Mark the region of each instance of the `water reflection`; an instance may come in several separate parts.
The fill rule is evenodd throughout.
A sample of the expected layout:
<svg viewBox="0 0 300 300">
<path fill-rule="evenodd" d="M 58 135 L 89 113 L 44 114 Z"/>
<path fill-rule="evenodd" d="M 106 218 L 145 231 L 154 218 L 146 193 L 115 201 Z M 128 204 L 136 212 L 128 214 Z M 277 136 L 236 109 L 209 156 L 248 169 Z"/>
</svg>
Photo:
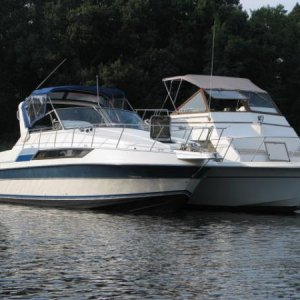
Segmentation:
<svg viewBox="0 0 300 300">
<path fill-rule="evenodd" d="M 5 260 L 7 258 L 8 254 L 7 250 L 8 250 L 9 245 L 8 232 L 7 228 L 0 222 L 0 270 L 1 268 L 1 261 Z"/>
<path fill-rule="evenodd" d="M 0 224 L 1 247 L 6 247 L 1 258 L 0 297 L 8 299 L 139 299 L 214 299 L 218 297 L 225 299 L 251 299 L 298 298 L 300 291 L 298 266 L 300 261 L 300 216 L 281 216 L 221 213 L 206 213 L 187 211 L 171 216 L 160 216 L 107 214 L 99 212 L 31 208 L 18 206 L 1 205 Z"/>
</svg>

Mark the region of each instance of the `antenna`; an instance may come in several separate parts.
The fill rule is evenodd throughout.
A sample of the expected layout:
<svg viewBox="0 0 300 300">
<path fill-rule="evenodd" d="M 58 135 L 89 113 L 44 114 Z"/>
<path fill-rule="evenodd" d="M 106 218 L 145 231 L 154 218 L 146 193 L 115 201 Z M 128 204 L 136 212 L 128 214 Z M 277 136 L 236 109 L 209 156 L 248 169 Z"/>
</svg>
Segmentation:
<svg viewBox="0 0 300 300">
<path fill-rule="evenodd" d="M 39 89 L 48 79 L 49 78 L 50 78 L 52 74 L 56 72 L 56 71 L 67 59 L 65 58 L 62 62 L 53 69 L 51 73 L 49 73 L 49 75 L 34 89 Z"/>
<path fill-rule="evenodd" d="M 97 102 L 100 107 L 99 99 L 100 101 L 99 96 L 99 84 L 98 75 L 96 75 L 96 81 L 97 95 Z"/>
<path fill-rule="evenodd" d="M 209 112 L 210 110 L 211 99 L 212 89 L 211 91 L 212 87 L 212 80 L 214 64 L 214 58 L 215 42 L 215 35 L 216 23 L 216 19 L 214 19 L 213 30 L 212 45 L 211 62 L 210 79 L 210 85 L 209 102 Z"/>
</svg>

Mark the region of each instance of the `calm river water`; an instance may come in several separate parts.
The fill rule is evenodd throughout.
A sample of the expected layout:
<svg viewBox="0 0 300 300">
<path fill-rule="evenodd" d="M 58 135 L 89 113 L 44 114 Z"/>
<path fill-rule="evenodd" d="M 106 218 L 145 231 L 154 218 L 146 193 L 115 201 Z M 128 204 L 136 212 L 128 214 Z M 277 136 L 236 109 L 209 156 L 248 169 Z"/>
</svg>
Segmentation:
<svg viewBox="0 0 300 300">
<path fill-rule="evenodd" d="M 34 208 L 20 206 L 0 205 L 0 299 L 217 299 L 300 299 L 300 215 L 258 215 L 238 213 L 219 213 L 186 211 L 170 216 L 158 216 L 115 214 L 109 214 L 84 210 L 80 211 Z"/>
</svg>

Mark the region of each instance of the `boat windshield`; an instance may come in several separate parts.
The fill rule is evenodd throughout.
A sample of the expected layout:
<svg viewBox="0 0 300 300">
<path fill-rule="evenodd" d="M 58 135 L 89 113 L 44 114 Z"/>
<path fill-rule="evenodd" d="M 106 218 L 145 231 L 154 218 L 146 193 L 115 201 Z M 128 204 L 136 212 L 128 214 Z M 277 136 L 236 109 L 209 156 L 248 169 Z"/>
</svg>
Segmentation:
<svg viewBox="0 0 300 300">
<path fill-rule="evenodd" d="M 114 109 L 120 109 L 128 111 L 129 111 L 133 110 L 128 101 L 125 97 L 121 97 L 123 98 L 113 98 L 109 100 L 108 105 L 102 107 L 106 107 Z"/>
<path fill-rule="evenodd" d="M 278 111 L 275 105 L 270 96 L 266 93 L 249 92 L 241 91 L 217 90 L 206 90 L 207 98 L 210 99 L 210 111 L 223 111 L 227 112 L 240 111 L 249 111 L 267 113 L 273 113 L 277 115 Z"/>
<path fill-rule="evenodd" d="M 41 89 L 36 91 L 26 99 L 22 105 L 22 114 L 24 118 L 24 125 L 32 131 L 39 130 L 65 129 L 72 128 L 98 126 L 116 126 L 116 124 L 134 128 L 144 128 L 144 123 L 135 112 L 123 92 L 117 89 L 100 87 L 96 93 L 96 87 L 67 86 L 65 87 L 58 87 Z"/>
<path fill-rule="evenodd" d="M 74 107 L 70 108 L 60 108 L 55 110 L 62 124 L 65 129 L 82 127 L 101 126 L 112 126 L 117 127 L 118 125 L 141 130 L 145 129 L 145 125 L 141 118 L 134 112 L 120 109 L 100 108 L 96 109 L 91 107 Z"/>
<path fill-rule="evenodd" d="M 120 124 L 120 125 L 131 128 L 144 130 L 145 129 L 146 129 L 145 123 L 143 121 L 137 114 L 132 111 L 125 110 L 121 109 L 102 108 L 101 111 L 104 111 L 106 115 L 108 120 L 114 125 Z"/>
<path fill-rule="evenodd" d="M 46 111 L 47 97 L 44 95 L 40 96 L 32 96 L 27 98 L 25 102 L 25 109 L 27 113 L 28 125 L 29 126 L 31 126 L 45 115 Z"/>
<path fill-rule="evenodd" d="M 62 108 L 56 109 L 56 112 L 62 124 L 65 129 L 71 128 L 82 127 L 87 127 L 95 125 L 101 125 L 106 124 L 104 119 L 102 115 L 95 109 L 90 107 L 74 107 L 70 108 Z"/>
</svg>

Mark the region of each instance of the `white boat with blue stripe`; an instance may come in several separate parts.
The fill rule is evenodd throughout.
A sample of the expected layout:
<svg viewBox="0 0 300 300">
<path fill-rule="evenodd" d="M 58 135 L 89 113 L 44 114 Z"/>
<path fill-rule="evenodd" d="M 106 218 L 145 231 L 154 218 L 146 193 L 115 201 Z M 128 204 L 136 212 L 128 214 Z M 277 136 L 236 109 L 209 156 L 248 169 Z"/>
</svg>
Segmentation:
<svg viewBox="0 0 300 300">
<path fill-rule="evenodd" d="M 91 208 L 132 207 L 137 210 L 170 205 L 187 200 L 200 180 L 199 171 L 208 160 L 216 158 L 213 152 L 194 152 L 195 144 L 178 139 L 171 139 L 168 124 L 164 126 L 151 124 L 150 129 L 134 111 L 122 91 L 117 89 L 77 86 L 62 86 L 36 90 L 24 101 L 19 104 L 18 115 L 20 126 L 20 138 L 12 149 L 0 153 L 0 202 L 44 206 L 49 206 L 73 208 Z"/>
</svg>

